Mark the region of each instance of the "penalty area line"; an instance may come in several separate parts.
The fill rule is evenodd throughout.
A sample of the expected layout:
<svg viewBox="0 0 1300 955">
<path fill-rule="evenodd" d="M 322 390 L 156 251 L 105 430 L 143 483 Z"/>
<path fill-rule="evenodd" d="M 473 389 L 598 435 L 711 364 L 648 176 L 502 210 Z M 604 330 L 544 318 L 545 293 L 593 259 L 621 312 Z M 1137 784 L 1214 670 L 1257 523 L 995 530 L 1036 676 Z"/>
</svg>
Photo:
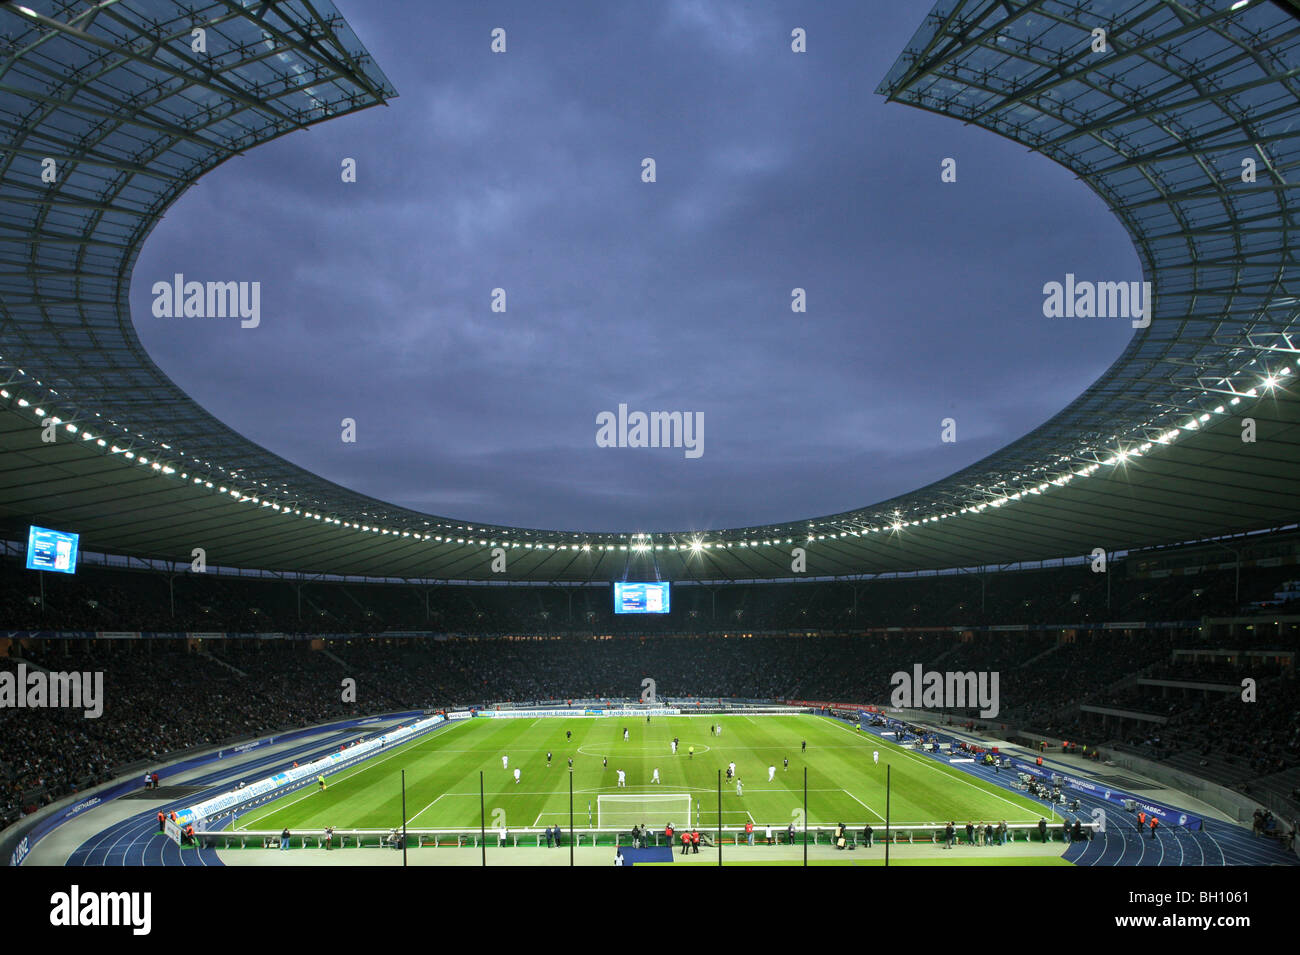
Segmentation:
<svg viewBox="0 0 1300 955">
<path fill-rule="evenodd" d="M 899 754 L 930 769 L 939 771 L 953 781 L 960 783 L 1008 804 L 1022 813 L 1028 811 L 1026 807 L 1020 805 L 996 792 L 979 785 L 967 778 L 961 778 L 969 775 L 959 770 L 950 768 L 949 772 L 943 773 L 940 767 L 949 767 L 950 764 L 928 759 L 895 742 L 894 746 Z M 851 730 L 831 718 L 824 716 L 820 718 L 837 727 L 856 736 Z"/>
<path fill-rule="evenodd" d="M 879 821 L 884 822 L 885 818 L 879 813 L 852 793 L 846 789 L 840 789 L 840 791 L 856 801 L 874 815 L 876 816 Z"/>
<path fill-rule="evenodd" d="M 412 822 L 435 804 L 446 795 L 445 793 L 437 797 L 413 816 L 408 819 L 406 823 L 409 826 Z"/>
</svg>

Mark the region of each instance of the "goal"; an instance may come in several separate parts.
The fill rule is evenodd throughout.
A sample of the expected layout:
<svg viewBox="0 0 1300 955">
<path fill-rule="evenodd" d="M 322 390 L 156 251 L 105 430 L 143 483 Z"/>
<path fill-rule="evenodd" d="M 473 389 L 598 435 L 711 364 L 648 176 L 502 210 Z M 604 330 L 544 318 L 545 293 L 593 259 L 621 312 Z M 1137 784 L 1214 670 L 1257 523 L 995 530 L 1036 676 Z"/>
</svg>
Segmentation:
<svg viewBox="0 0 1300 955">
<path fill-rule="evenodd" d="M 692 799 L 689 794 L 656 793 L 652 794 L 603 794 L 597 796 L 597 827 L 603 829 L 629 829 L 637 825 L 647 825 L 651 830 L 661 829 L 670 822 L 679 828 L 691 826 Z"/>
</svg>

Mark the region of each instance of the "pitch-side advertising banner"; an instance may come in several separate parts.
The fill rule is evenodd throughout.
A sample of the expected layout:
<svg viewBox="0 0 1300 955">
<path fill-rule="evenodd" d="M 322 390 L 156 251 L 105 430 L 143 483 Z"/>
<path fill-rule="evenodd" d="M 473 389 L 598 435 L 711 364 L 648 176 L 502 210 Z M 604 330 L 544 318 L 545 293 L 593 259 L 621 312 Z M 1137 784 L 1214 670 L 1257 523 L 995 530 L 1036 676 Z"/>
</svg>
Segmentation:
<svg viewBox="0 0 1300 955">
<path fill-rule="evenodd" d="M 354 746 L 333 753 L 307 764 L 286 770 L 242 788 L 230 791 L 177 813 L 176 822 L 182 829 L 186 824 L 198 822 L 254 800 L 297 781 L 332 772 L 343 764 L 350 764 L 392 744 L 401 742 L 416 734 L 421 733 L 445 721 L 444 716 L 436 715 L 415 723 L 390 731 Z"/>
<path fill-rule="evenodd" d="M 1069 788 L 1086 793 L 1110 803 L 1120 805 L 1131 799 L 1139 810 L 1150 816 L 1155 815 L 1162 824 L 1182 826 L 1190 830 L 1199 830 L 1202 826 L 1202 818 L 1184 811 L 1153 803 L 1134 794 L 1107 788 L 1098 782 L 1077 777 L 1018 759 L 1011 759 L 1012 766 L 1015 770 L 1047 780 L 1058 780 Z"/>
<path fill-rule="evenodd" d="M 677 708 L 661 707 L 647 707 L 634 709 L 625 708 L 613 709 L 556 709 L 482 710 L 474 713 L 475 717 L 503 719 L 562 717 L 572 718 L 587 717 L 635 717 L 679 715 L 681 711 Z"/>
</svg>

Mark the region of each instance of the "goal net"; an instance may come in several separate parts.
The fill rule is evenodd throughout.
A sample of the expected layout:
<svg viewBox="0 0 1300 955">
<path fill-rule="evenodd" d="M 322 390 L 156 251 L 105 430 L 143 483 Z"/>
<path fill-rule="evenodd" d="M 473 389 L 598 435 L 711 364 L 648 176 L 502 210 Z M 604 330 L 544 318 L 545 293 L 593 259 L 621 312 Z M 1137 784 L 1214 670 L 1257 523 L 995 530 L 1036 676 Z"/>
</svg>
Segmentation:
<svg viewBox="0 0 1300 955">
<path fill-rule="evenodd" d="M 680 828 L 691 826 L 692 799 L 689 794 L 656 793 L 652 794 L 605 794 L 597 796 L 597 827 L 605 829 L 630 829 L 634 826 L 644 825 L 653 830 L 662 830 L 668 822 Z"/>
</svg>

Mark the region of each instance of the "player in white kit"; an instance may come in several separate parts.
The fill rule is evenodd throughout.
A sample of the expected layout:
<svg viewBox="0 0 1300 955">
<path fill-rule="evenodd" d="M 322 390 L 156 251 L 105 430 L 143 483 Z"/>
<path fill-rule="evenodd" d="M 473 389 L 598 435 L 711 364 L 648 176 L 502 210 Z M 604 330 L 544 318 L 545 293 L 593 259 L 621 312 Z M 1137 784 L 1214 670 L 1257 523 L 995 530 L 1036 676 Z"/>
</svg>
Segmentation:
<svg viewBox="0 0 1300 955">
<path fill-rule="evenodd" d="M 659 769 L 654 767 L 652 779 L 652 783 L 657 784 L 661 783 L 660 778 Z"/>
<path fill-rule="evenodd" d="M 775 766 L 769 766 L 769 782 L 772 782 L 774 780 L 775 772 Z"/>
<path fill-rule="evenodd" d="M 625 773 L 622 769 L 617 771 L 618 779 L 617 787 L 626 787 L 625 778 Z"/>
<path fill-rule="evenodd" d="M 878 765 L 879 759 L 879 751 L 873 751 L 873 760 L 874 764 Z"/>
<path fill-rule="evenodd" d="M 519 784 L 521 775 L 520 769 L 516 768 L 514 771 L 514 779 L 516 784 Z"/>
<path fill-rule="evenodd" d="M 503 755 L 502 758 L 503 765 L 503 769 L 508 769 L 508 755 Z"/>
<path fill-rule="evenodd" d="M 672 752 L 674 755 L 677 753 L 678 745 L 677 740 L 671 741 Z"/>
</svg>

